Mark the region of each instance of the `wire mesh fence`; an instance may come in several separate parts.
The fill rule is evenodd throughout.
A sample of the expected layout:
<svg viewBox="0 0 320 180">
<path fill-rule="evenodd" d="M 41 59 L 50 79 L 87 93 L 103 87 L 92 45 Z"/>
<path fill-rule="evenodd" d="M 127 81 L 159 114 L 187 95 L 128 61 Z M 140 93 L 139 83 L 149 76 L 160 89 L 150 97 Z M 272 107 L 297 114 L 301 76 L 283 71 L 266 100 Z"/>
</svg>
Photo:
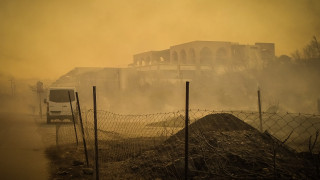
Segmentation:
<svg viewBox="0 0 320 180">
<path fill-rule="evenodd" d="M 78 142 L 82 143 L 81 134 L 77 131 L 77 137 L 75 136 L 75 132 L 74 128 L 73 123 L 69 122 L 71 123 L 57 123 L 55 124 L 56 134 L 56 145 L 58 146 L 67 145 L 71 145 L 75 144 L 76 145 L 78 139 Z M 80 127 L 78 123 L 76 127 L 77 129 L 78 130 Z"/>
<path fill-rule="evenodd" d="M 189 110 L 189 165 L 190 177 L 197 178 L 238 178 L 253 179 L 258 177 L 263 178 L 314 178 L 318 168 L 317 163 L 296 155 L 302 152 L 319 153 L 320 147 L 317 141 L 320 125 L 320 115 L 285 113 L 261 113 L 262 122 L 260 126 L 259 112 L 234 111 Z M 185 115 L 185 111 L 140 115 L 121 115 L 106 111 L 97 111 L 97 118 L 98 126 L 99 166 L 101 179 L 115 178 L 168 179 L 180 179 L 184 178 Z M 94 129 L 93 110 L 82 112 L 85 140 L 87 144 L 89 165 L 94 168 Z M 58 145 L 67 144 L 76 144 L 75 136 L 72 123 L 58 126 L 57 135 Z M 79 120 L 76 120 L 78 130 L 79 148 L 83 148 L 82 137 Z M 263 132 L 258 131 L 262 125 Z"/>
</svg>

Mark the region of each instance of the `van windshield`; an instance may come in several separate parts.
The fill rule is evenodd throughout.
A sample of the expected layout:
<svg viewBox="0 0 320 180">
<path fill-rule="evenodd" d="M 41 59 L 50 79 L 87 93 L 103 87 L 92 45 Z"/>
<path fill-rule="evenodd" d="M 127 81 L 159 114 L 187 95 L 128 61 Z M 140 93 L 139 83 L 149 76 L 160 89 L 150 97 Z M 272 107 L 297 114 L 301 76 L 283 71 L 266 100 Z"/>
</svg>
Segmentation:
<svg viewBox="0 0 320 180">
<path fill-rule="evenodd" d="M 71 102 L 75 100 L 74 91 L 75 90 L 69 89 L 71 90 L 65 89 L 62 90 L 50 90 L 49 100 L 53 102 L 69 102 L 69 98 L 68 91 L 70 91 Z"/>
</svg>

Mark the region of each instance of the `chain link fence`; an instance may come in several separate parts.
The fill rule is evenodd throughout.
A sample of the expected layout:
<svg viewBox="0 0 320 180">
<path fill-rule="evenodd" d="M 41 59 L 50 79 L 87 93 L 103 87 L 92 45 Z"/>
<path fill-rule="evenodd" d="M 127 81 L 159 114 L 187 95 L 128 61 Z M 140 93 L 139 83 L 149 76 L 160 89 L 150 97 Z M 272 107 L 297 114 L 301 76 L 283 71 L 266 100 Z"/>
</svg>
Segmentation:
<svg viewBox="0 0 320 180">
<path fill-rule="evenodd" d="M 189 110 L 189 165 L 190 177 L 197 178 L 242 178 L 246 179 L 265 178 L 290 178 L 306 179 L 316 177 L 319 162 L 315 160 L 313 154 L 319 154 L 320 146 L 317 140 L 320 127 L 320 115 L 285 113 L 271 113 L 263 112 L 260 119 L 258 112 L 236 111 Z M 126 179 L 136 178 L 147 179 L 184 179 L 185 115 L 185 111 L 140 115 L 123 115 L 105 111 L 97 111 L 98 154 L 99 172 L 101 179 L 121 178 Z M 84 138 L 87 143 L 87 152 L 90 167 L 94 167 L 94 110 L 82 112 L 84 132 Z M 76 144 L 75 132 L 72 123 L 68 124 L 57 124 L 57 145 Z M 79 118 L 76 122 L 79 143 L 78 147 L 84 149 Z M 81 154 L 83 161 L 86 157 Z M 263 131 L 259 132 L 261 125 Z M 308 156 L 303 155 L 308 152 Z"/>
</svg>

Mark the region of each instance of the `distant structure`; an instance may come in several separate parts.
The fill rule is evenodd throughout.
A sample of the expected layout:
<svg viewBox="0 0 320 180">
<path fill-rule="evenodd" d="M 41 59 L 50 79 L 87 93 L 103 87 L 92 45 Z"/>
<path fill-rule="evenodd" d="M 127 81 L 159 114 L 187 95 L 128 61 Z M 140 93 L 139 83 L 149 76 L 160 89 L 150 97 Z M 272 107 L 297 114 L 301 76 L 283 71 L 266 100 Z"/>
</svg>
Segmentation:
<svg viewBox="0 0 320 180">
<path fill-rule="evenodd" d="M 146 77 L 150 82 L 150 78 L 155 77 L 170 81 L 180 79 L 180 80 L 191 79 L 196 75 L 200 73 L 210 73 L 223 74 L 232 71 L 242 71 L 248 69 L 260 69 L 262 68 L 271 61 L 275 59 L 275 47 L 274 43 L 256 43 L 253 45 L 242 45 L 238 43 L 213 41 L 194 41 L 186 43 L 172 46 L 168 49 L 157 51 L 149 51 L 133 55 L 133 63 L 128 66 L 138 71 L 146 73 Z"/>
<path fill-rule="evenodd" d="M 92 68 L 88 67 L 82 68 L 76 68 L 58 79 L 53 85 L 56 86 L 74 86 L 81 90 L 81 86 L 95 85 L 99 84 L 111 91 L 116 90 L 122 90 L 130 88 L 136 88 L 164 83 L 173 83 L 182 82 L 186 80 L 192 80 L 196 78 L 201 78 L 208 75 L 217 75 L 224 74 L 229 72 L 244 71 L 248 69 L 262 69 L 267 63 L 275 59 L 275 47 L 274 43 L 256 43 L 253 45 L 244 45 L 237 43 L 213 41 L 194 41 L 172 46 L 168 49 L 157 51 L 149 51 L 133 55 L 133 63 L 129 64 L 127 68 Z"/>
<path fill-rule="evenodd" d="M 163 112 L 174 107 L 182 107 L 183 96 L 185 81 L 190 81 L 192 85 L 193 103 L 205 106 L 226 107 L 233 109 L 247 109 L 256 108 L 256 95 L 255 90 L 258 84 L 270 91 L 263 96 L 271 98 L 278 97 L 283 107 L 298 113 L 301 109 L 310 110 L 310 102 L 318 103 L 318 110 L 320 114 L 320 106 L 319 91 L 315 91 L 314 83 L 319 76 L 320 61 L 314 60 L 291 63 L 289 56 L 275 57 L 275 43 L 256 43 L 248 45 L 230 42 L 206 41 L 194 41 L 171 46 L 167 49 L 156 51 L 148 51 L 133 55 L 132 61 L 126 68 L 100 67 L 77 67 L 57 79 L 51 86 L 75 87 L 81 96 L 81 101 L 85 101 L 89 108 L 92 108 L 92 86 L 97 86 L 99 108 L 116 111 L 120 110 L 124 112 L 134 111 L 138 109 L 142 111 L 155 110 Z M 305 100 L 306 96 L 295 96 L 302 93 L 301 88 L 297 88 L 300 84 L 304 84 L 303 93 L 308 94 L 309 99 Z M 294 78 L 295 76 L 305 77 L 311 81 L 306 81 L 302 78 Z M 278 90 L 274 90 L 276 84 Z"/>
<path fill-rule="evenodd" d="M 195 70 L 208 69 L 208 67 L 215 70 L 221 67 L 237 67 L 241 66 L 250 67 L 255 67 L 262 66 L 275 57 L 275 48 L 274 43 L 255 43 L 255 45 L 241 45 L 237 43 L 213 41 L 194 41 L 186 43 L 172 46 L 168 49 L 159 51 L 150 51 L 134 55 L 132 64 L 129 65 L 132 67 L 140 67 L 141 70 L 146 69 L 153 69 L 152 66 L 158 65 L 160 69 L 164 69 L 169 65 L 179 65 L 182 70 L 186 66 Z"/>
</svg>

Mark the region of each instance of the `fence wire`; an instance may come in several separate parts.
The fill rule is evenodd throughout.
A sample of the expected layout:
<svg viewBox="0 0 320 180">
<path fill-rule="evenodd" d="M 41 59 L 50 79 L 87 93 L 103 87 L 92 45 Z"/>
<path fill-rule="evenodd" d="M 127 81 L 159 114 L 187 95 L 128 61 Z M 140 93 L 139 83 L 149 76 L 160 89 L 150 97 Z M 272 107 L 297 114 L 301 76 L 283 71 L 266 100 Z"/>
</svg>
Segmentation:
<svg viewBox="0 0 320 180">
<path fill-rule="evenodd" d="M 320 127 L 320 115 L 285 113 L 262 113 L 262 132 L 260 132 L 260 120 L 258 112 L 238 111 L 189 110 L 189 169 L 191 177 L 195 178 L 250 179 L 261 178 L 312 179 L 317 171 L 319 162 L 309 161 L 304 157 L 298 155 L 304 152 L 319 153 L 320 146 L 317 140 Z M 184 178 L 185 111 L 140 115 L 121 115 L 106 111 L 97 111 L 100 175 L 101 179 L 138 179 L 180 179 Z M 85 139 L 87 143 L 90 167 L 94 165 L 94 131 L 93 110 L 82 112 Z M 75 144 L 73 124 L 60 125 L 57 131 L 58 144 Z M 80 148 L 82 148 L 82 135 L 78 118 L 76 122 Z"/>
</svg>

